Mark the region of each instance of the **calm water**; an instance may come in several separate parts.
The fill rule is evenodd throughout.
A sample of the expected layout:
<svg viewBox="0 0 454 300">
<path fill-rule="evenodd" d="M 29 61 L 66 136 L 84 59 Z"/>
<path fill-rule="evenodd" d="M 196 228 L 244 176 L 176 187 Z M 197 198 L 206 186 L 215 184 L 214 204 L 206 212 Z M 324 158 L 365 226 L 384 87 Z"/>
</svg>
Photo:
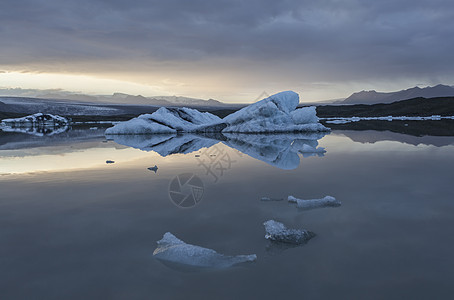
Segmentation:
<svg viewBox="0 0 454 300">
<path fill-rule="evenodd" d="M 35 137 L 23 134 L 1 134 L 0 140 L 0 298 L 5 299 L 280 299 L 284 297 L 304 299 L 447 299 L 453 294 L 454 264 L 454 191 L 453 187 L 454 137 L 416 137 L 377 131 L 335 131 L 318 140 L 318 146 L 325 148 L 326 154 L 299 154 L 299 166 L 293 153 L 272 159 L 274 148 L 256 147 L 260 142 L 239 143 L 243 152 L 220 143 L 186 154 L 174 154 L 163 157 L 154 151 L 144 151 L 106 140 L 100 130 L 92 129 L 48 137 Z M 221 270 L 185 270 L 160 262 L 152 254 L 164 232 L 170 232 L 188 243 L 213 249 L 222 254 L 257 254 L 257 262 Z M 298 248 L 272 244 L 264 238 L 263 222 L 271 218 L 294 228 L 304 228 L 315 232 L 317 236 Z M 260 197 L 285 198 L 289 195 L 309 199 L 332 195 L 342 202 L 342 206 L 301 211 L 285 201 L 263 202 Z M 200 179 L 194 201 L 179 203 L 172 183 L 175 179 L 194 175 Z M 292 137 L 279 143 L 283 148 L 297 145 Z M 143 141 L 128 141 L 136 147 L 151 150 Z M 191 190 L 184 185 L 180 193 L 187 196 Z M 159 151 L 173 150 L 168 145 Z M 304 141 L 314 147 L 314 140 Z M 157 171 L 147 169 L 156 165 Z"/>
</svg>

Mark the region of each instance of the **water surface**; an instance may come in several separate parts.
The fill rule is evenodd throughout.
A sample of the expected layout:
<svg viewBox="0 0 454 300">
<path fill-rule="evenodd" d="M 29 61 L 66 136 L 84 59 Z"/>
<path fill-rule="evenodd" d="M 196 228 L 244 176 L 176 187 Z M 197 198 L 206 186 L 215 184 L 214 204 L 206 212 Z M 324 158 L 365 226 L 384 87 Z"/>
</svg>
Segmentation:
<svg viewBox="0 0 454 300">
<path fill-rule="evenodd" d="M 0 294 L 3 299 L 256 299 L 279 299 L 283 297 L 318 299 L 411 299 L 444 298 L 453 293 L 454 209 L 454 192 L 452 186 L 452 171 L 454 167 L 454 137 L 412 137 L 396 133 L 336 131 L 319 139 L 317 146 L 325 148 L 325 154 L 309 156 L 297 151 L 300 160 L 295 168 L 282 168 L 266 159 L 273 150 L 249 146 L 250 156 L 222 142 L 185 154 L 161 155 L 153 151 L 145 151 L 107 140 L 100 130 L 87 130 L 64 138 L 40 139 L 26 135 L 10 134 L 0 136 L 0 268 Z M 183 269 L 165 264 L 153 257 L 153 251 L 165 232 L 170 232 L 186 242 L 215 250 L 226 255 L 257 254 L 257 262 L 221 270 L 201 270 Z M 299 247 L 278 246 L 265 240 L 263 222 L 270 219 L 280 221 L 291 227 L 312 230 L 317 236 Z M 183 173 L 200 178 L 202 193 L 192 205 L 178 205 L 170 195 L 172 181 Z M 289 195 L 305 199 L 333 196 L 342 202 L 342 206 L 303 211 L 284 201 L 260 202 L 261 197 L 285 198 Z M 147 168 L 157 165 L 157 172 Z M 190 193 L 186 186 L 180 193 Z"/>
</svg>

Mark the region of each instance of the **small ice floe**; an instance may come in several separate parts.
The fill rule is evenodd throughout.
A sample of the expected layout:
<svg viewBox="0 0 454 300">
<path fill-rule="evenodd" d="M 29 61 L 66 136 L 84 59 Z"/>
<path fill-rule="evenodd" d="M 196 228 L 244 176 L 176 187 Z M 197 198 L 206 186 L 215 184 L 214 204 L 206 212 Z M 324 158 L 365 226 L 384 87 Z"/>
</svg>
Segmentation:
<svg viewBox="0 0 454 300">
<path fill-rule="evenodd" d="M 158 246 L 153 252 L 153 256 L 167 265 L 169 264 L 173 267 L 181 269 L 185 267 L 190 267 L 194 270 L 201 269 L 224 269 L 243 263 L 255 261 L 258 257 L 254 254 L 250 255 L 241 255 L 231 256 L 220 254 L 214 250 L 194 245 L 188 244 L 179 239 L 169 232 L 164 234 L 162 239 L 157 242 Z"/>
<path fill-rule="evenodd" d="M 264 223 L 266 233 L 265 236 L 266 239 L 276 242 L 293 244 L 294 245 L 298 245 L 306 242 L 316 235 L 312 232 L 307 230 L 301 229 L 290 229 L 286 227 L 283 223 L 272 220 L 269 220 Z"/>
<path fill-rule="evenodd" d="M 288 196 L 288 202 L 295 203 L 296 203 L 298 208 L 305 209 L 312 209 L 326 207 L 337 207 L 341 205 L 341 201 L 340 201 L 335 198 L 331 196 L 327 196 L 323 198 L 319 199 L 309 199 L 305 200 L 296 198 L 292 196 Z"/>
<path fill-rule="evenodd" d="M 106 160 L 106 164 L 112 164 L 116 162 L 112 160 Z"/>
<path fill-rule="evenodd" d="M 261 197 L 261 199 L 259 200 L 264 201 L 282 201 L 285 199 L 281 198 L 275 198 L 265 197 Z"/>
<path fill-rule="evenodd" d="M 146 168 L 149 170 L 154 172 L 155 173 L 156 173 L 158 169 L 157 165 L 156 165 L 153 167 Z"/>
</svg>

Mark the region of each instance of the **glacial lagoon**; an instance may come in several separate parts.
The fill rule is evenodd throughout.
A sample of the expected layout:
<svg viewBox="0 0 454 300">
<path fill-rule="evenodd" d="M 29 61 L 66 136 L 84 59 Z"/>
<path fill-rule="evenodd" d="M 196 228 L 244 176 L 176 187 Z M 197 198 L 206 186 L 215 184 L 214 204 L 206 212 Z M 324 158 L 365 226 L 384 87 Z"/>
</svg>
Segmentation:
<svg viewBox="0 0 454 300">
<path fill-rule="evenodd" d="M 442 298 L 452 292 L 454 236 L 454 191 L 452 186 L 454 163 L 454 137 L 413 136 L 385 131 L 363 131 L 335 130 L 325 135 L 236 135 L 219 137 L 190 135 L 104 137 L 104 128 L 91 127 L 45 136 L 0 131 L 0 240 L 1 266 L 0 295 L 3 299 L 280 299 L 284 295 L 294 298 L 362 299 L 413 299 Z M 223 268 L 185 265 L 183 260 L 169 254 L 164 261 L 153 254 L 167 231 L 186 243 L 229 259 L 242 255 L 256 255 L 256 260 Z M 308 230 L 316 235 L 301 245 L 277 243 L 265 239 L 264 221 L 280 221 L 288 227 Z M 340 206 L 304 210 L 287 201 L 289 195 L 303 199 L 320 199 L 329 195 L 341 202 Z"/>
</svg>

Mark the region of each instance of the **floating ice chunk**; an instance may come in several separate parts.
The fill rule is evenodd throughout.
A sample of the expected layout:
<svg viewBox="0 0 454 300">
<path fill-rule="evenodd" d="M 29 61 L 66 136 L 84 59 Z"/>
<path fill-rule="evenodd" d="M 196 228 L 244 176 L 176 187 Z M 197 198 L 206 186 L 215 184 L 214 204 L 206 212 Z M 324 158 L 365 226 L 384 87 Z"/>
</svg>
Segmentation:
<svg viewBox="0 0 454 300">
<path fill-rule="evenodd" d="M 48 136 L 62 133 L 68 130 L 69 120 L 63 117 L 57 115 L 38 113 L 31 115 L 20 118 L 10 119 L 3 119 L 0 124 L 0 130 L 7 132 L 16 132 L 25 133 L 37 136 L 41 136 L 48 135 Z"/>
<path fill-rule="evenodd" d="M 198 268 L 222 269 L 231 267 L 241 263 L 256 261 L 257 257 L 255 254 L 249 255 L 241 255 L 231 256 L 220 254 L 214 250 L 194 245 L 188 244 L 179 239 L 169 232 L 164 234 L 162 239 L 157 242 L 158 246 L 154 251 L 153 256 L 164 262 L 169 262 L 185 266 L 190 266 Z"/>
<path fill-rule="evenodd" d="M 32 115 L 31 115 L 20 118 L 10 119 L 3 119 L 1 123 L 8 126 L 14 126 L 16 127 L 25 126 L 38 125 L 36 124 L 47 126 L 51 126 L 67 124 L 69 123 L 68 119 L 61 116 L 49 114 L 37 113 Z"/>
<path fill-rule="evenodd" d="M 337 124 L 344 124 L 349 123 L 352 121 L 349 119 L 333 119 L 335 120 L 330 120 L 326 121 L 326 123 Z"/>
<path fill-rule="evenodd" d="M 154 172 L 155 173 L 156 173 L 158 169 L 157 165 L 156 165 L 153 167 L 146 168 L 149 170 Z"/>
<path fill-rule="evenodd" d="M 281 198 L 273 198 L 267 197 L 263 197 L 259 200 L 264 201 L 282 201 L 285 199 Z"/>
<path fill-rule="evenodd" d="M 319 199 L 311 199 L 305 200 L 296 198 L 292 196 L 288 196 L 288 201 L 294 203 L 296 203 L 298 208 L 305 209 L 311 209 L 325 207 L 337 207 L 341 205 L 340 201 L 331 196 L 327 196 L 323 198 Z"/>
<path fill-rule="evenodd" d="M 273 220 L 269 220 L 264 223 L 266 233 L 265 238 L 272 241 L 285 243 L 296 244 L 301 244 L 306 242 L 316 235 L 312 232 L 307 230 L 299 229 L 291 229 L 287 228 L 284 224 Z"/>
</svg>

